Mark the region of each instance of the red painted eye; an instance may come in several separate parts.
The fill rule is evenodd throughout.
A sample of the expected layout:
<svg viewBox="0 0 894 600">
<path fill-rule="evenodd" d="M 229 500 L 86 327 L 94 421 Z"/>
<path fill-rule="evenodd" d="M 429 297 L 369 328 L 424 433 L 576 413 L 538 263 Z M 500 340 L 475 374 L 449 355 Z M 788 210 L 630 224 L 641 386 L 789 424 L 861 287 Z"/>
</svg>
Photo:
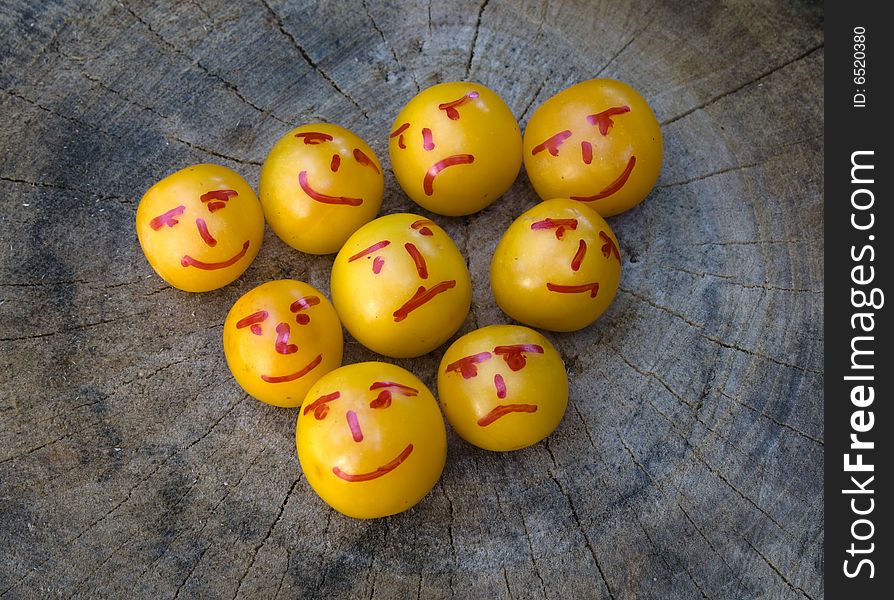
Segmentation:
<svg viewBox="0 0 894 600">
<path fill-rule="evenodd" d="M 340 397 L 340 392 L 336 391 L 319 397 L 312 403 L 304 407 L 302 414 L 306 415 L 312 411 L 316 420 L 321 420 L 325 418 L 329 411 L 329 408 L 327 403 L 337 399 Z"/>
<path fill-rule="evenodd" d="M 172 227 L 180 222 L 175 218 L 182 215 L 185 211 L 185 205 L 181 205 L 153 218 L 149 223 L 151 228 L 156 231 L 165 226 Z"/>
<path fill-rule="evenodd" d="M 262 335 L 262 329 L 260 323 L 267 319 L 269 315 L 267 311 L 258 311 L 239 320 L 236 325 L 237 329 L 241 329 L 249 326 L 251 332 L 255 335 Z"/>
<path fill-rule="evenodd" d="M 238 196 L 238 194 L 235 190 L 227 189 L 220 189 L 207 192 L 200 197 L 201 201 L 205 204 L 210 212 L 214 212 L 220 209 L 225 208 L 230 198 Z"/>
</svg>

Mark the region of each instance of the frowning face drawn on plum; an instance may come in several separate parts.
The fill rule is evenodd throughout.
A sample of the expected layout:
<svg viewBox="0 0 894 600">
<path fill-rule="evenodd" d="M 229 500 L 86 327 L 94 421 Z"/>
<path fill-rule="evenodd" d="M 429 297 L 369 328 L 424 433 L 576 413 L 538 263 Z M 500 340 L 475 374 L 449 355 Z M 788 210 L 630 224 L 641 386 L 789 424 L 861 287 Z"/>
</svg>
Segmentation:
<svg viewBox="0 0 894 600">
<path fill-rule="evenodd" d="M 170 284 L 187 291 L 206 291 L 221 287 L 240 276 L 258 253 L 263 235 L 264 222 L 262 209 L 254 193 L 242 177 L 230 169 L 204 163 L 181 170 L 161 180 L 146 192 L 137 209 L 137 231 L 143 250 L 154 269 Z"/>
<path fill-rule="evenodd" d="M 342 354 L 342 336 L 341 327 L 333 307 L 321 293 L 305 283 L 292 280 L 278 280 L 263 284 L 250 291 L 237 301 L 231 309 L 224 324 L 224 349 L 230 369 L 241 386 L 256 398 L 278 406 L 298 406 L 307 390 L 324 374 L 340 365 Z"/>
<path fill-rule="evenodd" d="M 478 364 L 488 361 L 501 358 L 510 371 L 517 372 L 525 368 L 529 356 L 535 356 L 544 353 L 543 347 L 536 344 L 515 344 L 511 345 L 496 346 L 491 351 L 485 351 L 463 357 L 447 365 L 444 372 L 448 373 L 453 372 L 460 374 L 465 381 L 479 376 Z M 529 414 L 538 412 L 538 405 L 533 403 L 519 403 L 507 402 L 512 396 L 503 374 L 498 372 L 493 375 L 493 400 L 498 403 L 484 413 L 479 415 L 476 422 L 479 427 L 488 427 L 499 419 L 514 413 Z"/>
<path fill-rule="evenodd" d="M 459 328 L 466 316 L 471 300 L 471 284 L 465 260 L 447 233 L 430 220 L 417 215 L 404 213 L 389 215 L 376 219 L 356 232 L 340 251 L 333 266 L 331 282 L 333 301 L 345 326 L 358 341 L 378 353 L 395 357 L 417 356 L 430 351 L 445 341 Z"/>
<path fill-rule="evenodd" d="M 536 145 L 531 150 L 532 157 L 544 153 L 559 163 L 578 160 L 584 165 L 592 165 L 594 157 L 594 144 L 597 152 L 615 152 L 611 143 L 601 139 L 609 136 L 617 118 L 630 112 L 631 108 L 626 105 L 609 107 L 598 113 L 586 115 L 585 123 L 581 123 L 578 132 L 567 129 L 557 132 Z M 584 202 L 592 202 L 606 198 L 621 190 L 627 182 L 636 164 L 636 157 L 631 148 L 627 153 L 626 164 L 622 171 L 609 183 L 594 192 L 590 191 L 580 195 L 570 195 L 572 199 Z M 561 166 L 557 165 L 556 170 L 561 170 Z"/>
<path fill-rule="evenodd" d="M 369 387 L 369 400 L 363 410 L 340 407 L 338 400 L 343 396 L 339 390 L 322 395 L 303 407 L 302 412 L 305 416 L 311 414 L 316 421 L 322 421 L 328 418 L 341 420 L 344 425 L 343 435 L 350 435 L 351 440 L 356 444 L 355 451 L 359 456 L 368 450 L 363 446 L 364 438 L 364 428 L 375 431 L 375 437 L 379 437 L 379 425 L 377 412 L 391 409 L 394 397 L 409 398 L 418 396 L 419 390 L 409 385 L 391 381 L 375 381 Z M 354 483 L 370 481 L 386 475 L 400 466 L 413 453 L 414 444 L 410 441 L 403 446 L 402 442 L 397 445 L 403 447 L 396 455 L 378 465 L 374 468 L 363 472 L 357 472 L 348 466 L 333 465 L 331 471 L 337 478 L 350 483 Z"/>
</svg>

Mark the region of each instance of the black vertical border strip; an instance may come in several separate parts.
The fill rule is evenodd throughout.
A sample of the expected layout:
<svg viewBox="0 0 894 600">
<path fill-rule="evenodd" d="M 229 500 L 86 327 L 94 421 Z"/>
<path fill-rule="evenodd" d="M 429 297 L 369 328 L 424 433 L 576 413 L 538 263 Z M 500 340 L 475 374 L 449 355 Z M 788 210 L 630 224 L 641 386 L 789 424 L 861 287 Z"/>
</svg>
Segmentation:
<svg viewBox="0 0 894 600">
<path fill-rule="evenodd" d="M 891 467 L 894 451 L 891 403 L 894 398 L 891 382 L 894 363 L 888 350 L 894 343 L 890 327 L 891 273 L 894 268 L 891 239 L 894 235 L 890 206 L 893 201 L 891 180 L 894 176 L 894 121 L 890 116 L 894 108 L 889 80 L 894 70 L 894 24 L 882 15 L 887 2 L 845 1 L 825 2 L 824 106 L 825 112 L 824 318 L 825 514 L 824 550 L 825 594 L 828 598 L 878 599 L 891 597 L 894 579 L 894 534 L 891 530 L 892 495 L 881 490 L 894 488 L 894 471 Z M 853 413 L 860 410 L 873 412 L 874 426 L 870 431 L 858 433 L 859 439 L 876 443 L 872 450 L 850 450 Z M 855 83 L 854 28 L 865 27 L 865 84 Z M 855 308 L 851 299 L 852 289 L 868 291 L 878 287 L 885 295 L 882 308 Z M 852 341 L 855 336 L 872 336 L 873 340 L 857 342 L 860 348 L 874 350 L 874 355 L 861 355 L 860 362 L 874 364 L 874 370 L 851 370 Z M 873 171 L 861 170 L 856 176 L 875 179 L 872 184 L 854 184 L 851 180 L 851 153 L 871 150 L 873 155 L 861 155 L 860 162 L 874 165 Z M 872 385 L 876 396 L 871 405 L 861 408 L 851 402 L 851 389 L 859 384 Z M 875 202 L 869 210 L 853 210 L 850 197 L 857 189 L 870 189 Z M 844 472 L 844 455 L 850 453 L 852 462 L 862 453 L 863 462 L 874 466 L 873 473 Z M 874 312 L 874 329 L 870 332 L 852 329 L 851 316 L 863 312 Z M 874 280 L 859 286 L 852 281 L 852 268 L 864 264 L 863 278 L 874 266 Z M 850 224 L 852 215 L 865 224 L 871 212 L 875 220 L 871 230 L 859 231 Z M 875 493 L 856 495 L 842 492 L 856 487 L 851 476 Z M 863 517 L 852 512 L 851 502 L 854 498 L 858 509 L 866 510 L 870 497 L 874 499 L 874 510 Z M 852 524 L 862 517 L 872 521 L 872 528 L 863 521 L 854 529 L 859 536 L 874 535 L 865 541 L 852 538 Z M 873 374 L 874 381 L 847 381 L 844 376 Z M 869 578 L 868 564 L 856 571 L 862 558 L 872 560 L 875 577 Z M 865 94 L 865 108 L 854 108 L 855 93 Z M 854 260 L 868 244 L 874 248 L 874 262 L 866 250 L 861 260 Z M 850 545 L 873 552 L 849 554 Z M 851 572 L 859 573 L 853 579 L 845 576 L 845 559 Z M 859 192 L 857 201 L 866 204 L 870 196 Z M 864 484 L 868 476 L 876 477 L 869 485 Z"/>
</svg>

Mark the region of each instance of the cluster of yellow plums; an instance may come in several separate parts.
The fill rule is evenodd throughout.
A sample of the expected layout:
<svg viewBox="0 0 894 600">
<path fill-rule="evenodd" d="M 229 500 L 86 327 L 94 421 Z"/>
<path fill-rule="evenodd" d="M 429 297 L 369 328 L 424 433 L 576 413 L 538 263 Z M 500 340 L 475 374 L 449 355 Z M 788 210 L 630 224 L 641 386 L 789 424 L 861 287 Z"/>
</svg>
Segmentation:
<svg viewBox="0 0 894 600">
<path fill-rule="evenodd" d="M 223 343 L 226 359 L 236 381 L 253 397 L 276 406 L 299 407 L 296 436 L 298 456 L 307 481 L 326 503 L 350 517 L 371 518 L 398 513 L 416 504 L 437 482 L 446 461 L 446 432 L 437 401 L 421 380 L 405 369 L 380 361 L 343 366 L 343 326 L 362 344 L 381 355 L 398 358 L 421 356 L 441 346 L 459 330 L 470 309 L 472 290 L 465 259 L 447 233 L 426 216 L 404 213 L 377 217 L 384 191 L 383 167 L 369 145 L 352 132 L 338 125 L 315 123 L 290 130 L 273 147 L 262 167 L 258 197 L 240 174 L 218 165 L 200 164 L 179 171 L 154 184 L 141 199 L 136 216 L 137 233 L 146 258 L 162 278 L 181 290 L 199 292 L 223 287 L 241 275 L 259 252 L 266 220 L 284 243 L 310 254 L 336 254 L 330 278 L 331 302 L 313 286 L 294 280 L 268 281 L 235 301 L 224 323 Z M 647 102 L 627 84 L 605 78 L 576 84 L 549 99 L 534 112 L 524 134 L 504 101 L 487 87 L 467 82 L 440 83 L 419 93 L 398 113 L 389 136 L 390 161 L 399 186 L 420 206 L 441 216 L 467 215 L 484 209 L 508 190 L 524 162 L 532 186 L 544 201 L 520 215 L 502 236 L 491 262 L 490 282 L 496 302 L 506 314 L 520 323 L 552 331 L 574 331 L 593 323 L 610 305 L 620 281 L 621 259 L 617 239 L 604 218 L 641 203 L 656 182 L 663 157 L 660 127 Z M 551 343 L 533 328 L 517 325 L 495 325 L 475 330 L 454 341 L 442 356 L 437 376 L 439 399 L 448 422 L 464 440 L 497 452 L 522 448 L 542 440 L 556 428 L 567 407 L 568 383 L 563 361 Z"/>
</svg>

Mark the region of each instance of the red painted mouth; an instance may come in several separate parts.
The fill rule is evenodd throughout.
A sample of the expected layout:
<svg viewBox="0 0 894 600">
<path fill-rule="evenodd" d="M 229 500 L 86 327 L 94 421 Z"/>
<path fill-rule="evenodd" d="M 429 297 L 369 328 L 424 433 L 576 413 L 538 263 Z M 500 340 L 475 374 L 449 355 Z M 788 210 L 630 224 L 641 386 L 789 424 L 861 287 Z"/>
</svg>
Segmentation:
<svg viewBox="0 0 894 600">
<path fill-rule="evenodd" d="M 560 293 L 580 293 L 589 292 L 590 298 L 594 298 L 598 295 L 599 286 L 598 282 L 589 283 L 577 285 L 567 285 L 557 284 L 547 281 L 546 286 L 549 291 Z"/>
<path fill-rule="evenodd" d="M 455 287 L 457 281 L 453 280 L 447 280 L 439 283 L 427 290 L 421 285 L 414 294 L 414 295 L 393 313 L 394 321 L 397 322 L 403 321 L 413 311 L 419 308 L 436 297 L 437 295 Z"/>
<path fill-rule="evenodd" d="M 321 193 L 313 189 L 308 182 L 307 171 L 301 171 L 298 177 L 300 186 L 304 193 L 314 200 L 326 204 L 338 205 L 359 206 L 364 202 L 361 198 L 357 198 L 338 196 L 332 196 Z"/>
<path fill-rule="evenodd" d="M 618 178 L 595 195 L 589 196 L 571 196 L 571 199 L 584 202 L 588 202 L 603 199 L 619 191 L 626 183 L 636 163 L 636 156 L 631 156 L 625 168 Z"/>
<path fill-rule="evenodd" d="M 280 383 L 294 381 L 304 376 L 310 372 L 320 364 L 322 360 L 322 355 L 320 354 L 303 368 L 293 373 L 287 375 L 277 376 L 261 375 L 262 380 L 268 383 Z"/>
<path fill-rule="evenodd" d="M 485 427 L 502 417 L 515 412 L 530 413 L 537 412 L 538 406 L 530 404 L 507 404 L 505 405 L 499 405 L 495 407 L 488 413 L 484 416 L 477 420 L 477 424 L 482 427 Z"/>
<path fill-rule="evenodd" d="M 206 262 L 198 260 L 188 255 L 184 255 L 181 261 L 181 266 L 186 267 L 190 266 L 204 270 L 213 270 L 225 268 L 231 266 L 244 257 L 247 252 L 250 245 L 250 241 L 246 240 L 243 245 L 241 251 L 229 259 L 218 262 Z"/>
<path fill-rule="evenodd" d="M 386 474 L 392 471 L 396 468 L 409 457 L 413 450 L 413 444 L 408 444 L 406 448 L 394 459 L 370 472 L 357 474 L 350 474 L 343 471 L 337 466 L 332 467 L 333 473 L 338 477 L 349 482 L 360 482 L 373 480 Z"/>
</svg>

